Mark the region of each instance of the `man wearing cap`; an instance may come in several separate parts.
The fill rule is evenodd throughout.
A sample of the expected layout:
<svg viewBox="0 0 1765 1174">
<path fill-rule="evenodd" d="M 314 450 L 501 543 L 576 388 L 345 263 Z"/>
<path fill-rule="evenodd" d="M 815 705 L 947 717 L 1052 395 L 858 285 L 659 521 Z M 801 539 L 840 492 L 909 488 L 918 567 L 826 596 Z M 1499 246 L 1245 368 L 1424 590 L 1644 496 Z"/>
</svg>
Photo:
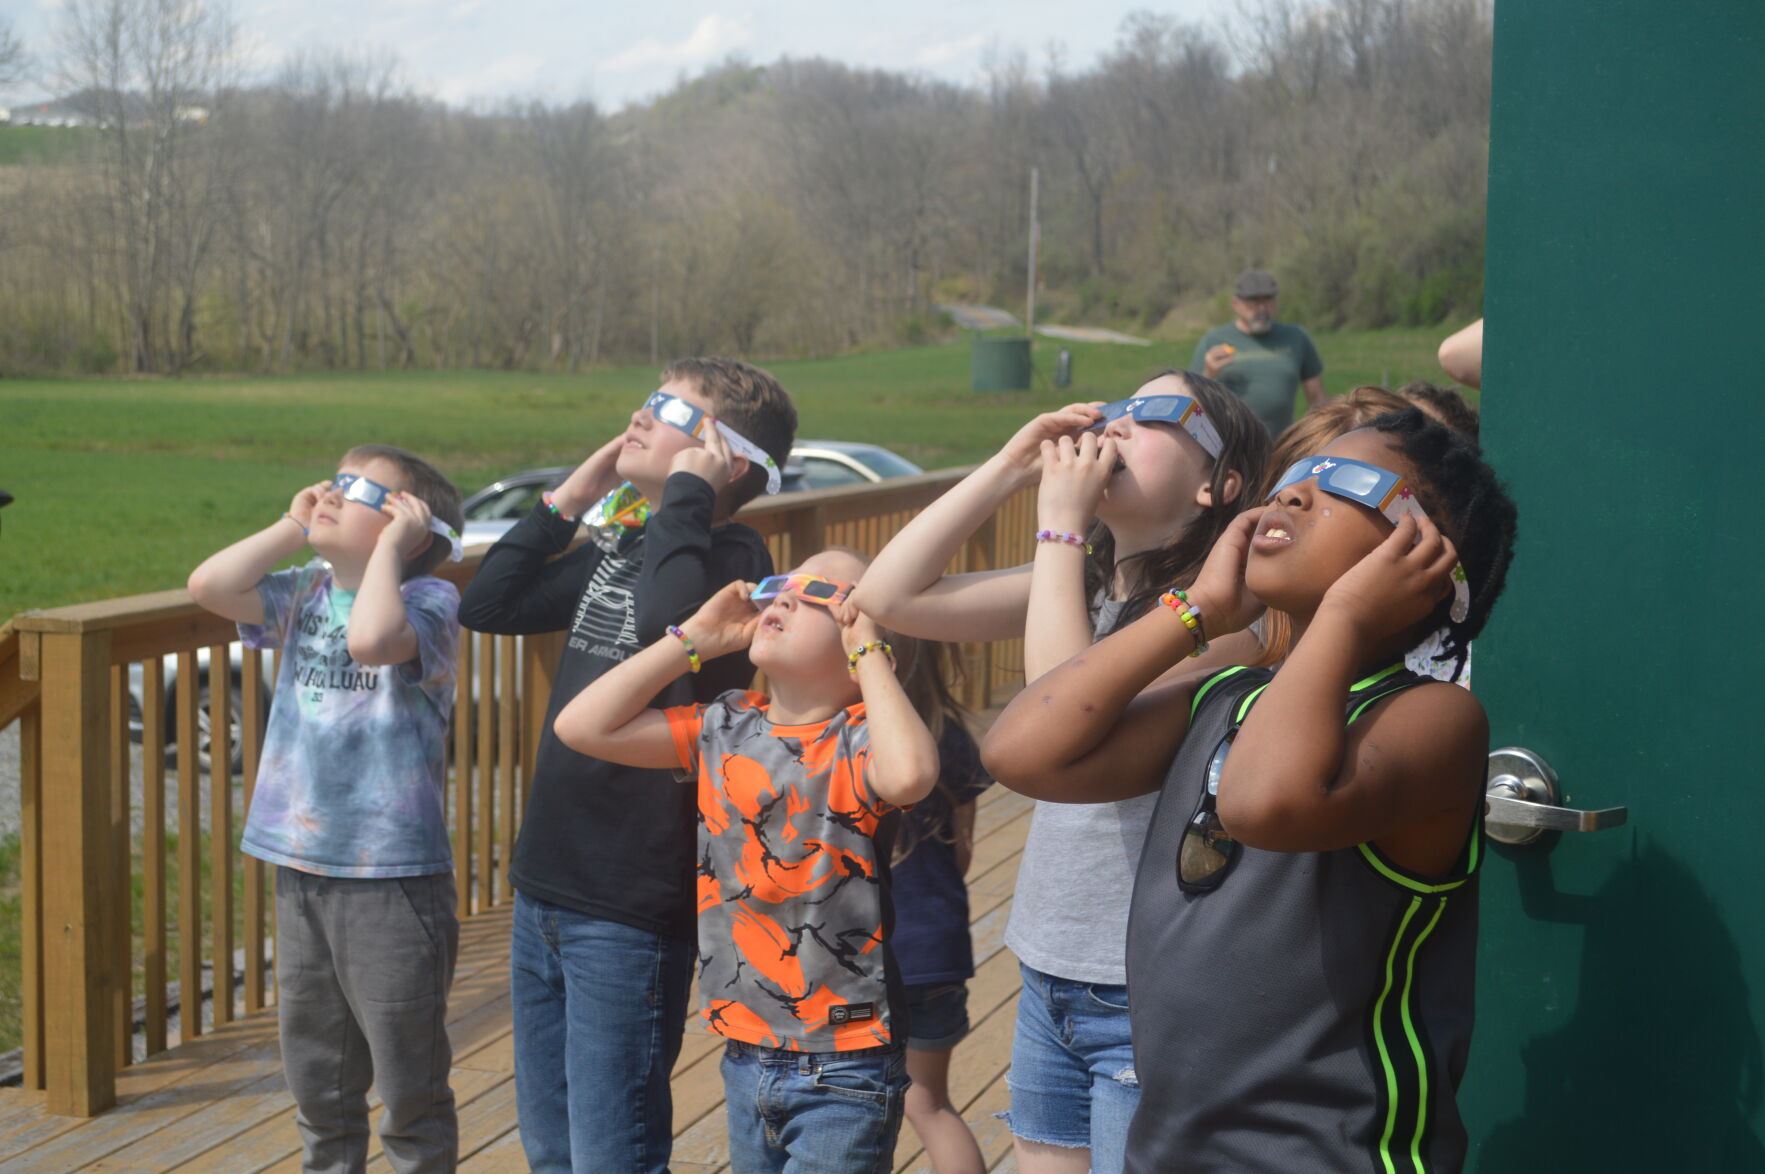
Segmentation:
<svg viewBox="0 0 1765 1174">
<path fill-rule="evenodd" d="M 1242 400 L 1276 437 L 1294 419 L 1295 391 L 1302 387 L 1309 407 L 1322 403 L 1325 397 L 1322 379 L 1323 363 L 1308 333 L 1301 326 L 1275 321 L 1278 287 L 1273 275 L 1262 269 L 1248 269 L 1238 276 L 1232 301 L 1236 322 L 1209 330 L 1198 343 L 1190 370 L 1218 380 Z"/>
</svg>

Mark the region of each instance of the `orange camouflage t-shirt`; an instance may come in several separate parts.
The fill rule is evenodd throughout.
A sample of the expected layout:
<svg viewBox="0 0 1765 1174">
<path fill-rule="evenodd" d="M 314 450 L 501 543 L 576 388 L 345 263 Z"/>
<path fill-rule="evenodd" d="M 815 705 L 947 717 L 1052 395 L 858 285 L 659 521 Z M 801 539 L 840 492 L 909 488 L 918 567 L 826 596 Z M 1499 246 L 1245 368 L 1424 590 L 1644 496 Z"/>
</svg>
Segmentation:
<svg viewBox="0 0 1765 1174">
<path fill-rule="evenodd" d="M 882 818 L 897 809 L 871 795 L 864 777 L 870 753 L 863 703 L 846 708 L 820 724 L 792 726 L 771 724 L 765 695 L 731 690 L 708 704 L 665 709 L 682 769 L 698 783 L 697 896 L 701 1013 L 710 1031 L 762 1047 L 804 1052 L 848 1051 L 891 1044 L 905 1038 L 896 1028 L 901 988 L 886 942 L 893 916 L 888 897 L 888 826 Z"/>
</svg>

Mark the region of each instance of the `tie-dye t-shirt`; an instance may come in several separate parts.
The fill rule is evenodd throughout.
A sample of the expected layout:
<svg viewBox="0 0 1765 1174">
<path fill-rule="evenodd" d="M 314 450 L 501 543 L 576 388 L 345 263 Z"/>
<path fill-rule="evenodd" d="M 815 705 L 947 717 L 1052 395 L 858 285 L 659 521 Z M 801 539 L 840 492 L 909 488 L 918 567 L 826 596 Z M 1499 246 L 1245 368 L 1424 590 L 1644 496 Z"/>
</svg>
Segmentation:
<svg viewBox="0 0 1765 1174">
<path fill-rule="evenodd" d="M 771 724 L 764 695 L 731 690 L 709 704 L 664 709 L 683 769 L 697 781 L 698 831 L 697 899 L 702 1015 L 709 1029 L 728 1038 L 768 1048 L 806 1052 L 848 1051 L 887 1045 L 905 1038 L 896 1028 L 895 1009 L 901 1006 L 899 979 L 885 942 L 893 915 L 888 900 L 886 834 L 878 841 L 883 816 L 897 809 L 872 795 L 863 777 L 871 755 L 863 704 L 848 707 L 822 723 L 793 726 Z"/>
<path fill-rule="evenodd" d="M 347 628 L 356 593 L 336 587 L 328 567 L 318 562 L 264 576 L 258 588 L 265 616 L 263 625 L 238 625 L 246 647 L 283 649 L 258 776 L 242 844 L 243 851 L 269 862 L 324 876 L 362 878 L 419 876 L 452 871 L 452 854 L 444 816 L 445 734 L 454 699 L 459 595 L 453 584 L 426 575 L 400 585 L 408 620 L 418 637 L 418 656 L 401 666 L 365 666 L 354 662 L 347 648 Z"/>
</svg>

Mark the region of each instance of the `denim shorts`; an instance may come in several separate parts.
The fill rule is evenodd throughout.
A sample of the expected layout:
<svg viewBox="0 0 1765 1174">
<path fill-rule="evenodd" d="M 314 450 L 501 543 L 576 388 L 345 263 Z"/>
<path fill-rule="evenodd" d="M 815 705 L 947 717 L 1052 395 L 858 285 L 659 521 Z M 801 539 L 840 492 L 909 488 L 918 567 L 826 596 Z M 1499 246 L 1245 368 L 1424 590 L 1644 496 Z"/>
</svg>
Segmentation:
<svg viewBox="0 0 1765 1174">
<path fill-rule="evenodd" d="M 955 1047 L 969 1032 L 968 995 L 966 982 L 907 984 L 905 988 L 907 999 L 909 1032 L 906 1044 L 908 1048 L 924 1051 L 946 1051 Z"/>
<path fill-rule="evenodd" d="M 1022 1140 L 1070 1148 L 1089 1148 L 1093 1174 L 1119 1174 L 1123 1167 L 1128 1126 L 1141 1095 L 1134 1066 L 1125 986 L 1068 981 L 1020 965 L 1023 979 L 1008 1080 L 1011 1106 L 1008 1118 L 1012 1134 Z"/>
<path fill-rule="evenodd" d="M 894 1046 L 847 1052 L 799 1053 L 733 1041 L 727 1043 L 722 1063 L 728 1119 L 730 1166 L 733 1174 L 782 1174 L 786 1170 L 838 1170 L 845 1174 L 887 1174 L 891 1173 L 908 1084 L 904 1049 Z"/>
</svg>

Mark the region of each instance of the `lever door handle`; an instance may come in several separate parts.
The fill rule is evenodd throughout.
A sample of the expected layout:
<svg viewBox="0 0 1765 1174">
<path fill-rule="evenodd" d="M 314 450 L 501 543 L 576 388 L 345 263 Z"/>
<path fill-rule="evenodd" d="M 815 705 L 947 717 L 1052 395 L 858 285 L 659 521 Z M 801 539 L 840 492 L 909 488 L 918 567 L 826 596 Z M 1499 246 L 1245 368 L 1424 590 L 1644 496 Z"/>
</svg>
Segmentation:
<svg viewBox="0 0 1765 1174">
<path fill-rule="evenodd" d="M 1560 791 L 1556 775 L 1540 756 L 1521 747 L 1504 747 L 1489 754 L 1484 820 L 1486 833 L 1499 842 L 1516 845 L 1530 843 L 1549 831 L 1595 831 L 1620 826 L 1628 821 L 1627 807 L 1583 810 L 1560 806 Z"/>
</svg>

